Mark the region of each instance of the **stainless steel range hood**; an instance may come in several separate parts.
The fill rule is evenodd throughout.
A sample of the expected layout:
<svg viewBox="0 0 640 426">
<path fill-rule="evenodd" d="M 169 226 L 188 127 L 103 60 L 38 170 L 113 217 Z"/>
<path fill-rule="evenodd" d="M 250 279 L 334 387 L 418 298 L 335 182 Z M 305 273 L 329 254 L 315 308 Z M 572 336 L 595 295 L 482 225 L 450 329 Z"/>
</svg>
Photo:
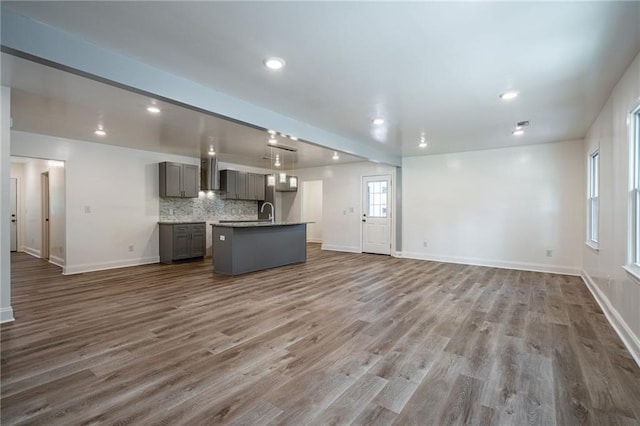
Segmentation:
<svg viewBox="0 0 640 426">
<path fill-rule="evenodd" d="M 218 163 L 217 159 L 214 155 L 213 157 L 205 158 L 201 160 L 201 185 L 200 187 L 201 191 L 220 191 L 220 179 Z"/>
</svg>

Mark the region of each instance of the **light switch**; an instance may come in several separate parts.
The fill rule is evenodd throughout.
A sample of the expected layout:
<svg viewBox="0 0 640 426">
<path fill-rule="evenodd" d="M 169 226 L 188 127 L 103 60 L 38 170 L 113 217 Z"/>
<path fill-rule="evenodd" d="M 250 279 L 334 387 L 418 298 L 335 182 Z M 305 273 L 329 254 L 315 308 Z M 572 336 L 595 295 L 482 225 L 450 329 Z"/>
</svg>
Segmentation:
<svg viewBox="0 0 640 426">
<path fill-rule="evenodd" d="M 226 238 L 225 235 L 220 235 L 220 237 L 219 237 L 221 241 L 225 241 Z"/>
</svg>

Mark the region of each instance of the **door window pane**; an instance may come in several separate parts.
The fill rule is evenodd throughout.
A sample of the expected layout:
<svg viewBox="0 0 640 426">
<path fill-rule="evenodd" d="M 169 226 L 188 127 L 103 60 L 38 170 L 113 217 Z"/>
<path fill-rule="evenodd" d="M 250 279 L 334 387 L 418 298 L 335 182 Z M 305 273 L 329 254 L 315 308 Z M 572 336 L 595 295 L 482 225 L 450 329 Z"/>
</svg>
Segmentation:
<svg viewBox="0 0 640 426">
<path fill-rule="evenodd" d="M 376 181 L 372 182 L 368 182 L 368 211 L 367 213 L 369 217 L 377 217 L 386 218 L 388 213 L 387 205 L 388 201 L 387 186 L 387 181 Z"/>
</svg>

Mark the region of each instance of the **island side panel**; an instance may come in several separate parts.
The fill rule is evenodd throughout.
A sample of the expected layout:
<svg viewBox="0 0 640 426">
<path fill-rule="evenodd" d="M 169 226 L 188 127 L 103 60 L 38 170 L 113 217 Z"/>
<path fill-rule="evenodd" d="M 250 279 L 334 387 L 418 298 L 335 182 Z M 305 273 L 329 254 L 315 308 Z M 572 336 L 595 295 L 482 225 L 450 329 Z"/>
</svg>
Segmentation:
<svg viewBox="0 0 640 426">
<path fill-rule="evenodd" d="M 215 272 L 232 275 L 233 271 L 232 253 L 234 228 L 213 226 L 212 239 L 212 262 Z"/>
</svg>

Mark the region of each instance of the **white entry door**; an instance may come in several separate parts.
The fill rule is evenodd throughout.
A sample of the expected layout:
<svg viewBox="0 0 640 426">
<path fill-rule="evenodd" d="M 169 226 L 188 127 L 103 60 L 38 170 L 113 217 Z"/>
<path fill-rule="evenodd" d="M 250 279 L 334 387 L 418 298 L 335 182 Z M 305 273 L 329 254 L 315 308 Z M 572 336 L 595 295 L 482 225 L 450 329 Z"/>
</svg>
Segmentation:
<svg viewBox="0 0 640 426">
<path fill-rule="evenodd" d="M 368 177 L 363 177 L 363 216 L 362 218 L 363 252 L 389 255 L 391 251 L 391 222 L 390 218 L 391 214 L 391 201 L 390 196 L 391 180 L 391 176 L 372 176 Z"/>
</svg>

